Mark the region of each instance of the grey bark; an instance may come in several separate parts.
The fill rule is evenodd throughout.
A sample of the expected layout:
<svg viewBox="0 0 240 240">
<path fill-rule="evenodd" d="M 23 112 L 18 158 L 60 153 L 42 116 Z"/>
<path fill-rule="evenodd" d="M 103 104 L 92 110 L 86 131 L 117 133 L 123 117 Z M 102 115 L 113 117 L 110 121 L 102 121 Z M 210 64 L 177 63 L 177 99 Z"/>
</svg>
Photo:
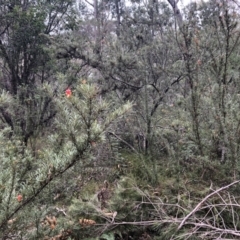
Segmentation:
<svg viewBox="0 0 240 240">
<path fill-rule="evenodd" d="M 178 1 L 179 0 L 168 0 L 169 4 L 172 6 L 176 20 L 178 24 L 178 25 L 180 29 L 183 25 L 183 18 L 181 13 L 177 5 Z"/>
</svg>

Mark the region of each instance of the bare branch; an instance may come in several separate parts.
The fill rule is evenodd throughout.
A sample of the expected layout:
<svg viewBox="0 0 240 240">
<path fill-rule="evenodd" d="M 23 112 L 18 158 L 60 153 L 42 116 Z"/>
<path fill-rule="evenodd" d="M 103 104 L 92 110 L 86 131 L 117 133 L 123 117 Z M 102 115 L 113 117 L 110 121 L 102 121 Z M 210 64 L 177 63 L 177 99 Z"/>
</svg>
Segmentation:
<svg viewBox="0 0 240 240">
<path fill-rule="evenodd" d="M 192 215 L 199 209 L 204 202 L 212 196 L 230 187 L 231 186 L 236 184 L 240 182 L 240 180 L 236 181 L 235 181 L 228 185 L 218 189 L 219 190 L 216 190 L 210 194 L 206 196 L 203 200 L 199 202 L 195 208 L 184 218 L 178 228 L 178 230 L 182 228 L 182 227 L 189 218 Z"/>
</svg>

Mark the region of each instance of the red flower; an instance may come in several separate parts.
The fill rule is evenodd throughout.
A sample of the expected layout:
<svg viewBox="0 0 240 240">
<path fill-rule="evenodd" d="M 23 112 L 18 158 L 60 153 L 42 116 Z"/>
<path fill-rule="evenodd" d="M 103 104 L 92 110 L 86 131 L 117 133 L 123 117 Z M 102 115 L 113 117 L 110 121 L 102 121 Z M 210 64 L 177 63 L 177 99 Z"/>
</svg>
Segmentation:
<svg viewBox="0 0 240 240">
<path fill-rule="evenodd" d="M 72 94 L 72 92 L 70 88 L 68 88 L 65 90 L 65 94 L 68 99 Z"/>
<path fill-rule="evenodd" d="M 23 196 L 20 194 L 18 194 L 17 197 L 16 197 L 18 202 L 21 202 L 23 200 Z"/>
</svg>

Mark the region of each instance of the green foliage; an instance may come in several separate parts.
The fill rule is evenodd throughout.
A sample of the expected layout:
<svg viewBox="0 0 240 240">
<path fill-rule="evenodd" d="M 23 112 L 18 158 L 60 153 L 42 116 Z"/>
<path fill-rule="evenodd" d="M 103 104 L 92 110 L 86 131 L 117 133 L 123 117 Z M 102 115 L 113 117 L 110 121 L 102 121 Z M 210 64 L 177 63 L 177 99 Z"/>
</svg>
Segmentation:
<svg viewBox="0 0 240 240">
<path fill-rule="evenodd" d="M 71 0 L 57 0 L 17 1 L 7 0 L 1 2 L 0 65 L 2 69 L 0 76 L 0 128 L 0 154 L 2 171 L 0 175 L 0 239 L 86 239 L 107 240 L 134 239 L 139 240 L 162 239 L 211 239 L 226 238 L 237 239 L 239 235 L 239 198 L 238 181 L 230 188 L 220 189 L 239 178 L 240 131 L 239 100 L 239 7 L 236 1 L 221 0 L 189 4 L 185 9 L 178 9 L 177 1 L 131 1 L 126 5 L 119 1 L 95 1 L 94 6 L 86 2 L 76 3 Z M 71 89 L 70 97 L 63 94 L 67 88 Z M 111 183 L 108 188 L 105 180 Z"/>
<path fill-rule="evenodd" d="M 39 229 L 40 223 L 43 217 L 39 211 L 43 201 L 48 193 L 47 189 L 56 178 L 64 173 L 70 168 L 77 164 L 82 167 L 88 164 L 91 159 L 87 159 L 91 153 L 91 146 L 92 142 L 97 142 L 104 141 L 104 133 L 110 127 L 112 122 L 130 110 L 131 104 L 129 103 L 113 111 L 109 112 L 108 105 L 102 98 L 100 102 L 97 88 L 93 85 L 82 84 L 78 86 L 70 98 L 61 97 L 55 102 L 60 110 L 55 127 L 58 132 L 48 136 L 47 143 L 49 147 L 45 150 L 41 149 L 41 154 L 35 155 L 25 147 L 22 141 L 15 136 L 9 137 L 13 133 L 8 128 L 1 132 L 2 166 L 4 170 L 1 176 L 1 213 L 0 224 L 3 235 L 7 225 L 7 221 L 16 218 L 18 223 L 21 219 L 23 214 L 27 215 L 22 210 L 28 206 L 29 208 L 31 201 L 37 203 L 36 214 L 38 222 L 36 226 L 39 236 L 43 230 Z M 17 194 L 22 196 L 22 200 L 17 201 Z M 17 227 L 24 229 L 24 222 Z M 60 228 L 54 230 L 55 234 Z M 30 213 L 29 219 L 33 219 Z M 3 96 L 2 99 L 9 99 Z M 33 236 L 37 234 L 35 230 Z M 26 225 L 30 224 L 29 221 Z"/>
<path fill-rule="evenodd" d="M 126 166 L 122 170 L 130 176 L 131 176 L 135 179 L 137 179 L 138 183 L 141 184 L 154 183 L 155 178 L 153 170 L 153 168 L 151 160 L 147 157 L 142 154 L 130 153 L 126 151 L 127 152 L 123 152 L 122 155 L 125 161 Z"/>
</svg>

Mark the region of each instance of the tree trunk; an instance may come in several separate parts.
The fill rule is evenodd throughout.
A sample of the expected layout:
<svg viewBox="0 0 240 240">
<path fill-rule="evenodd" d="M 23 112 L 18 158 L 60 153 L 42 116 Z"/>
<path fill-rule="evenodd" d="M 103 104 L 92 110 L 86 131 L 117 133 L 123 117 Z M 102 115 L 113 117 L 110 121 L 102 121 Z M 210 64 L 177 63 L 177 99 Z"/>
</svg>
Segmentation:
<svg viewBox="0 0 240 240">
<path fill-rule="evenodd" d="M 177 5 L 178 1 L 179 0 L 168 0 L 169 4 L 172 6 L 174 13 L 176 19 L 178 24 L 179 28 L 181 28 L 183 24 L 183 18 L 181 13 Z"/>
</svg>

